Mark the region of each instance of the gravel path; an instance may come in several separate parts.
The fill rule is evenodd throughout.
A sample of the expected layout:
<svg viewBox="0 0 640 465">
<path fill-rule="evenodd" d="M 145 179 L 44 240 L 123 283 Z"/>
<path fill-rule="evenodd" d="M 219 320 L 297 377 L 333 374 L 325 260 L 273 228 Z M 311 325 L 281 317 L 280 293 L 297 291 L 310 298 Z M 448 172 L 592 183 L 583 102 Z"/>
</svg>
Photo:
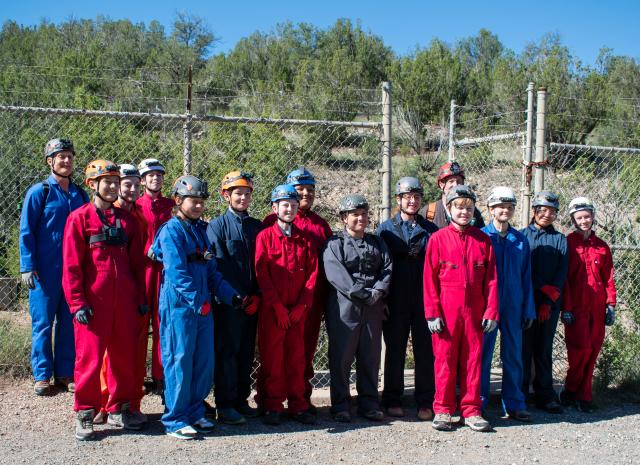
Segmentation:
<svg viewBox="0 0 640 465">
<path fill-rule="evenodd" d="M 640 464 L 640 403 L 613 403 L 588 416 L 572 410 L 561 416 L 552 416 L 533 410 L 535 423 L 521 424 L 499 418 L 498 405 L 490 407 L 489 418 L 496 428 L 494 433 L 476 433 L 463 426 L 453 433 L 436 432 L 426 423 L 418 422 L 413 411 L 404 419 L 374 423 L 357 418 L 349 425 L 337 424 L 330 419 L 327 408 L 321 408 L 318 425 L 304 426 L 290 420 L 279 427 L 266 427 L 258 419 L 241 426 L 219 425 L 213 435 L 194 441 L 179 441 L 165 435 L 159 420 L 162 407 L 157 396 L 146 396 L 142 406 L 152 421 L 144 432 L 126 432 L 107 426 L 97 426 L 98 441 L 79 444 L 73 437 L 72 395 L 64 392 L 43 399 L 32 395 L 30 381 L 0 381 L 0 464 L 36 463 L 67 464 L 118 463 L 144 464 L 204 463 L 239 464 L 427 464 L 495 463 L 500 464 Z M 327 403 L 326 393 L 320 392 L 315 402 L 322 405 Z"/>
</svg>

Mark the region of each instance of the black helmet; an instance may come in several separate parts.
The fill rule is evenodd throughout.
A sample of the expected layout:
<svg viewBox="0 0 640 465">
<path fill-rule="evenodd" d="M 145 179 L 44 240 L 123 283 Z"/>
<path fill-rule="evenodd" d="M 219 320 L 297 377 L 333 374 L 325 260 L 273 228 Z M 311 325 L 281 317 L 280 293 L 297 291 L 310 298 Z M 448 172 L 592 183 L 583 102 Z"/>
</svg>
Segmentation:
<svg viewBox="0 0 640 465">
<path fill-rule="evenodd" d="M 369 205 L 365 197 L 359 194 L 348 194 L 340 200 L 339 205 L 339 213 L 344 213 L 352 211 L 360 208 L 369 209 Z"/>
<path fill-rule="evenodd" d="M 470 199 L 475 203 L 477 199 L 475 194 L 469 185 L 456 185 L 447 193 L 446 200 L 446 204 L 449 205 L 453 201 L 460 198 L 466 198 Z"/>
<path fill-rule="evenodd" d="M 205 199 L 209 197 L 209 195 L 207 183 L 192 175 L 183 175 L 176 180 L 172 188 L 171 193 L 172 197 L 178 195 L 184 197 L 196 197 Z"/>
<path fill-rule="evenodd" d="M 55 155 L 60 152 L 69 151 L 75 155 L 74 147 L 72 141 L 67 139 L 55 138 L 48 141 L 44 149 L 45 159 Z"/>
<path fill-rule="evenodd" d="M 541 191 L 536 193 L 531 204 L 533 208 L 543 206 L 555 208 L 558 211 L 560 207 L 558 195 L 553 192 L 549 191 Z"/>
</svg>

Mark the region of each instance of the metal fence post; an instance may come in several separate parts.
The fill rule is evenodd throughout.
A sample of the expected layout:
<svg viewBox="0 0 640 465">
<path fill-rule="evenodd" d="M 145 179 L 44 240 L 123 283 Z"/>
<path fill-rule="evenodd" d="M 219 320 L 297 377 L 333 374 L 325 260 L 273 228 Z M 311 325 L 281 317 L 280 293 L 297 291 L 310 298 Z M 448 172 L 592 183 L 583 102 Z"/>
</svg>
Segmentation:
<svg viewBox="0 0 640 465">
<path fill-rule="evenodd" d="M 380 220 L 381 222 L 389 219 L 391 206 L 390 202 L 392 167 L 391 169 L 392 144 L 391 140 L 392 134 L 392 118 L 391 95 L 391 83 L 386 81 L 382 83 L 382 165 L 381 172 L 382 176 L 381 203 L 381 211 Z"/>
<path fill-rule="evenodd" d="M 535 179 L 534 185 L 536 193 L 544 189 L 544 172 L 545 168 L 544 164 L 545 158 L 545 129 L 546 101 L 546 87 L 540 87 L 537 94 L 537 105 L 536 128 Z"/>
<path fill-rule="evenodd" d="M 192 65 L 190 65 L 188 71 L 187 92 L 186 113 L 185 120 L 183 124 L 183 137 L 184 141 L 183 154 L 183 174 L 188 175 L 192 173 L 192 156 L 191 152 L 192 148 L 191 114 L 192 92 Z"/>
<path fill-rule="evenodd" d="M 449 134 L 448 160 L 449 161 L 455 161 L 455 143 L 454 139 L 455 117 L 455 113 L 456 103 L 452 98 L 450 106 L 450 111 Z"/>
<path fill-rule="evenodd" d="M 524 153 L 523 173 L 521 190 L 522 194 L 521 227 L 525 227 L 530 221 L 531 182 L 531 166 L 533 147 L 533 122 L 534 100 L 534 82 L 529 82 L 527 89 L 527 111 L 526 134 L 526 141 Z"/>
</svg>

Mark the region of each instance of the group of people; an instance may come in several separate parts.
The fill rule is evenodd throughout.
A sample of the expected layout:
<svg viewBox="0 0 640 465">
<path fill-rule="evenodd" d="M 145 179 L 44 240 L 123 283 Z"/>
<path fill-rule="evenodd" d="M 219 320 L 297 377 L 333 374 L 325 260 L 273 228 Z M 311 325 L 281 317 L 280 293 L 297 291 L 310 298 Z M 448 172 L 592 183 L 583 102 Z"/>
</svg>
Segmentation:
<svg viewBox="0 0 640 465">
<path fill-rule="evenodd" d="M 337 422 L 351 422 L 351 364 L 356 363 L 357 413 L 371 421 L 403 416 L 404 369 L 408 340 L 411 334 L 415 368 L 415 400 L 418 418 L 439 430 L 453 430 L 452 416 L 459 410 L 466 425 L 479 432 L 492 429 L 484 414 L 489 400 L 490 372 L 498 328 L 501 334 L 502 402 L 506 417 L 528 422 L 527 397 L 546 412 L 559 413 L 570 404 L 587 413 L 593 410 L 591 387 L 595 362 L 603 342 L 605 325 L 614 324 L 616 303 L 611 253 L 607 244 L 594 234 L 595 205 L 583 196 L 572 200 L 568 210 L 576 230 L 566 237 L 552 226 L 559 210 L 558 196 L 545 190 L 533 196 L 531 224 L 520 232 L 510 225 L 517 201 L 510 187 L 494 187 L 487 200 L 490 222 L 486 227 L 460 164 L 450 161 L 440 168 L 437 180 L 443 198 L 425 205 L 419 179 L 403 176 L 395 186 L 396 212 L 373 233 L 369 233 L 369 203 L 355 192 L 340 199 L 338 213 L 343 229 L 334 234 L 327 221 L 313 211 L 316 180 L 304 167 L 293 171 L 271 193 L 271 213 L 261 221 L 249 215 L 254 186 L 251 174 L 233 170 L 222 178 L 219 193 L 229 208 L 208 223 L 202 219 L 209 194 L 208 183 L 188 174 L 174 181 L 170 198 L 162 196 L 165 168 L 158 159 L 145 159 L 136 166 L 95 159 L 85 169 L 85 182 L 92 196 L 71 181 L 75 151 L 70 140 L 52 139 L 43 150 L 52 175 L 31 187 L 25 197 L 20 226 L 21 275 L 31 294 L 33 389 L 38 396 L 50 394 L 53 384 L 73 392 L 77 440 L 94 439 L 93 425 L 102 422 L 137 431 L 148 421 L 139 406 L 146 391 L 162 393 L 165 406 L 162 421 L 168 434 L 181 440 L 212 432 L 216 421 L 237 425 L 259 415 L 267 425 L 280 425 L 285 415 L 304 424 L 314 424 L 318 414 L 311 401 L 313 362 L 323 318 L 326 322 L 329 345 L 331 415 Z M 559 318 L 565 326 L 569 365 L 565 386 L 558 397 L 553 387 L 552 347 Z M 257 342 L 260 364 L 256 384 L 256 409 L 248 403 Z M 383 393 L 378 395 L 382 338 L 386 346 Z M 152 331 L 151 381 L 145 382 L 149 327 Z M 215 408 L 205 401 L 213 386 Z"/>
</svg>

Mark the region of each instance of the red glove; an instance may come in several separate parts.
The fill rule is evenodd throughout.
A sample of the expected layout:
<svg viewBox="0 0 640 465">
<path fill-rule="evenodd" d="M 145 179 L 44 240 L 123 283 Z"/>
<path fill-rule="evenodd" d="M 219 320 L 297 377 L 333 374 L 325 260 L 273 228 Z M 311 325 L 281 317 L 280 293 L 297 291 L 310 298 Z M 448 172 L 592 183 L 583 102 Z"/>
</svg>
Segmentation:
<svg viewBox="0 0 640 465">
<path fill-rule="evenodd" d="M 252 315 L 256 313 L 258 309 L 260 301 L 259 297 L 255 295 L 253 295 L 248 297 L 248 300 L 244 310 L 247 315 Z"/>
<path fill-rule="evenodd" d="M 560 296 L 560 291 L 557 287 L 550 285 L 545 285 L 540 288 L 540 291 L 543 293 L 550 299 L 555 303 L 558 299 Z"/>
<path fill-rule="evenodd" d="M 546 304 L 541 304 L 537 309 L 537 318 L 539 322 L 543 322 L 549 320 L 551 315 L 551 309 L 550 305 Z"/>
<path fill-rule="evenodd" d="M 208 301 L 205 301 L 201 308 L 199 313 L 204 316 L 208 315 L 210 313 L 211 309 L 211 307 Z"/>
<path fill-rule="evenodd" d="M 294 306 L 289 316 L 292 324 L 296 324 L 302 320 L 306 314 L 306 309 L 307 309 L 306 305 L 302 304 L 297 304 L 299 305 Z"/>
<path fill-rule="evenodd" d="M 280 329 L 287 330 L 291 326 L 291 322 L 289 317 L 289 313 L 286 307 L 279 303 L 273 305 L 277 325 Z"/>
</svg>

